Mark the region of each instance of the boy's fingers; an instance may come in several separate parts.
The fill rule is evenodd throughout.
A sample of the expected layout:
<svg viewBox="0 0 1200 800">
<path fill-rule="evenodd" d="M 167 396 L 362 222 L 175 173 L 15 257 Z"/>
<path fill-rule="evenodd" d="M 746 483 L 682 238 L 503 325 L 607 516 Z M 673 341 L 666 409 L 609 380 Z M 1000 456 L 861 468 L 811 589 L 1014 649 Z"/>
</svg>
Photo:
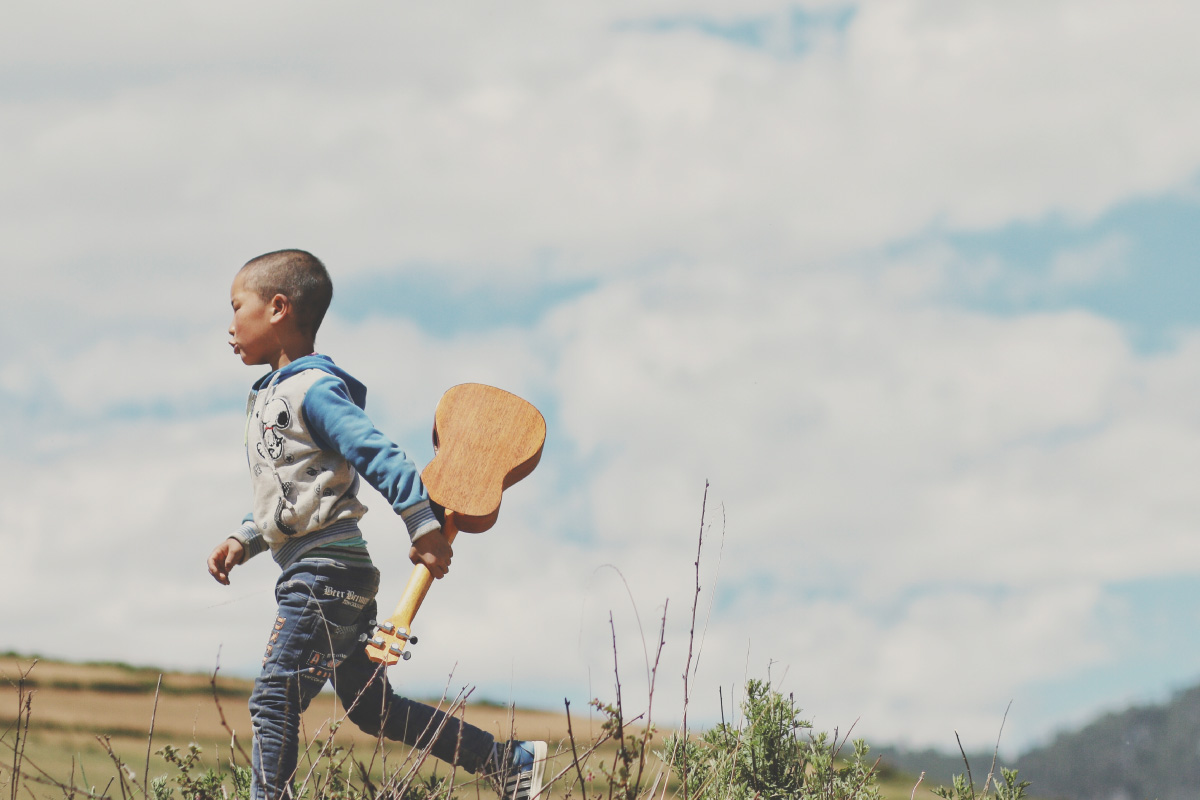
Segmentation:
<svg viewBox="0 0 1200 800">
<path fill-rule="evenodd" d="M 208 560 L 208 570 L 215 580 L 224 585 L 229 585 L 228 573 L 229 567 L 227 563 L 228 555 L 228 551 L 222 552 L 222 547 L 217 547 L 210 556 Z"/>
<path fill-rule="evenodd" d="M 439 579 L 445 576 L 448 571 L 448 563 L 449 559 L 442 560 L 432 553 L 422 552 L 414 546 L 410 548 L 409 557 L 413 564 L 424 564 L 431 574 L 435 579 Z"/>
</svg>

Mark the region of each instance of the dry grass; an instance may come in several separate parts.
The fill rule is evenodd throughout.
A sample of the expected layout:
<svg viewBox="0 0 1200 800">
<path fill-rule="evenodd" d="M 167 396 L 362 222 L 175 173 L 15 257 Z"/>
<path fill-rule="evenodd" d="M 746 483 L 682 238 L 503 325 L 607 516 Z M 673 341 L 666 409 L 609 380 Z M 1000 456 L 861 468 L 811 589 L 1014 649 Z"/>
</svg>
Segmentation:
<svg viewBox="0 0 1200 800">
<path fill-rule="evenodd" d="M 164 673 L 155 712 L 155 690 L 160 674 L 156 669 L 39 661 L 26 683 L 35 690 L 26 756 L 29 762 L 60 780 L 103 789 L 114 772 L 112 760 L 96 737 L 107 737 L 116 755 L 139 771 L 145 763 L 150 722 L 154 715 L 153 751 L 168 743 L 181 748 L 194 741 L 205 750 L 205 764 L 221 769 L 231 755 L 230 735 L 222 726 L 209 675 L 197 673 Z M 551 775 L 571 764 L 567 720 L 563 713 L 508 709 L 490 704 L 470 704 L 465 710 L 466 720 L 505 739 L 513 728 L 524 738 L 545 739 L 558 754 L 548 768 Z M 244 747 L 248 748 L 250 680 L 221 676 L 216 679 L 221 709 Z M 0 732 L 11 728 L 17 717 L 16 678 L 32 659 L 0 655 Z M 331 692 L 320 695 L 303 717 L 309 742 L 325 740 L 330 722 L 342 717 L 342 709 Z M 599 738 L 598 720 L 586 710 L 572 709 L 572 724 L 576 741 L 582 748 Z M 337 733 L 338 743 L 367 758 L 379 743 L 347 723 Z M 883 800 L 900 800 L 913 797 L 913 779 L 900 777 L 881 784 Z M 383 742 L 390 760 L 401 761 L 409 749 L 400 743 Z M 151 756 L 151 777 L 169 771 L 159 757 Z M 917 800 L 933 800 L 926 784 L 915 793 Z M 663 768 L 654 757 L 648 767 L 652 774 Z M 599 758 L 606 758 L 613 745 L 601 749 Z M 430 769 L 446 769 L 431 762 Z"/>
<path fill-rule="evenodd" d="M 222 676 L 216 679 L 221 711 L 214 700 L 211 675 L 164 672 L 155 710 L 155 690 L 160 674 L 156 669 L 39 661 L 26 682 L 34 693 L 26 756 L 31 763 L 60 779 L 82 772 L 101 787 L 112 772 L 112 761 L 96 737 L 108 736 L 112 748 L 125 762 L 140 768 L 145 762 L 150 724 L 154 717 L 153 751 L 168 743 L 180 748 L 193 741 L 205 749 L 205 762 L 215 767 L 225 762 L 231 751 L 229 734 L 221 723 L 220 712 L 248 751 L 250 722 L 247 704 L 253 681 Z M 568 737 L 564 714 L 520 709 L 513 711 L 491 704 L 469 704 L 463 713 L 468 722 L 506 739 L 513 728 L 524 738 L 545 739 L 554 745 Z M 17 677 L 32 664 L 32 659 L 0 655 L 0 732 L 11 728 L 17 720 Z M 330 722 L 339 720 L 344 714 L 333 692 L 324 692 L 311 704 L 302 721 L 310 744 L 328 738 Z M 348 723 L 338 730 L 336 742 L 366 756 L 380 743 L 375 739 Z M 385 741 L 382 746 L 390 759 L 401 761 L 409 749 L 402 744 Z M 587 719 L 574 718 L 575 735 L 582 739 L 594 735 Z M 151 774 L 167 772 L 160 759 L 152 757 Z"/>
</svg>

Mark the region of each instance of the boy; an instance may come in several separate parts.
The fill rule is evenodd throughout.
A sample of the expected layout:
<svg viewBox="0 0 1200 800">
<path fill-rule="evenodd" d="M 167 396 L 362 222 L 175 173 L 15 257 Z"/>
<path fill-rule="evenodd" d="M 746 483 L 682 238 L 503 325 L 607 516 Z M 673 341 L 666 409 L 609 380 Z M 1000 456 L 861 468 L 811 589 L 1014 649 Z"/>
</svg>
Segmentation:
<svg viewBox="0 0 1200 800">
<path fill-rule="evenodd" d="M 247 366 L 269 364 L 272 371 L 255 382 L 247 406 L 246 449 L 253 489 L 253 510 L 240 528 L 214 549 L 208 560 L 210 575 L 227 586 L 231 568 L 268 549 L 283 570 L 275 588 L 279 608 L 250 701 L 253 731 L 253 799 L 262 800 L 290 799 L 297 762 L 300 714 L 330 678 L 350 719 L 366 732 L 430 749 L 434 756 L 503 783 L 505 798 L 526 800 L 540 792 L 546 752 L 545 742 L 496 742 L 490 733 L 392 692 L 385 670 L 367 659 L 363 644 L 373 632 L 379 578 L 357 524 L 367 509 L 358 499 L 360 476 L 382 493 L 404 522 L 411 539 L 410 560 L 425 564 L 436 579 L 446 575 L 453 556 L 412 461 L 373 425 L 364 412 L 366 387 L 314 350 L 315 336 L 332 297 L 332 285 L 323 263 L 303 250 L 283 250 L 257 257 L 240 268 L 231 287 L 233 321 L 229 329 L 231 347 Z"/>
</svg>

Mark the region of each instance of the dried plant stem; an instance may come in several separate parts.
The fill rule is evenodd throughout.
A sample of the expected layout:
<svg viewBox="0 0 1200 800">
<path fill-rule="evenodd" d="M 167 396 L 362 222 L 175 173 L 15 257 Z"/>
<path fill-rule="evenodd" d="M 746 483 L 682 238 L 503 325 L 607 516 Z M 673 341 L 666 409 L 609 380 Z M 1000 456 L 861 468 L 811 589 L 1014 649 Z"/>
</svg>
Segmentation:
<svg viewBox="0 0 1200 800">
<path fill-rule="evenodd" d="M 538 796 L 547 791 L 549 787 L 560 780 L 573 767 L 577 768 L 580 761 L 586 762 L 599 747 L 612 738 L 611 734 L 605 732 L 591 745 L 583 752 L 582 757 L 575 756 L 573 741 L 573 763 L 563 768 L 551 778 L 544 782 L 543 790 Z M 583 789 L 584 796 L 586 799 L 586 788 Z M 532 798 L 529 800 L 536 800 L 536 798 Z"/>
<path fill-rule="evenodd" d="M 128 798 L 127 781 L 129 787 L 140 790 L 143 795 L 148 795 L 148 788 L 144 788 L 138 784 L 134 771 L 122 761 L 112 748 L 110 736 L 97 736 L 95 737 L 114 764 L 117 770 L 118 785 L 121 791 L 122 798 Z"/>
<path fill-rule="evenodd" d="M 210 681 L 213 697 L 219 716 L 220 723 L 222 727 L 231 737 L 231 743 L 241 755 L 246 765 L 251 765 L 252 759 L 245 752 L 240 742 L 237 740 L 236 733 L 229 725 L 227 721 L 219 698 L 217 685 L 216 681 L 219 670 L 219 665 L 220 651 L 218 650 L 217 662 L 214 668 Z"/>
<path fill-rule="evenodd" d="M 971 772 L 970 764 L 962 744 L 961 739 L 957 731 L 955 731 L 956 740 L 966 768 L 967 769 L 968 783 L 970 787 L 971 796 L 974 800 L 975 797 L 975 791 L 973 779 Z"/>
<path fill-rule="evenodd" d="M 875 760 L 875 761 L 870 769 L 864 774 L 862 779 L 853 791 L 853 796 L 857 796 L 863 789 L 875 772 L 875 771 L 882 760 L 882 755 Z"/>
<path fill-rule="evenodd" d="M 1010 700 L 1002 718 L 1001 724 L 997 736 L 996 744 L 993 751 L 993 756 L 991 764 L 984 788 L 984 794 L 986 795 L 989 786 L 994 779 L 996 766 L 998 757 L 998 749 L 1009 711 L 1011 710 L 1012 701 Z"/>
<path fill-rule="evenodd" d="M 619 673 L 619 666 L 615 625 L 610 611 L 610 627 L 612 635 L 612 645 L 614 660 L 614 673 L 616 696 L 616 737 L 618 744 L 618 748 L 613 760 L 613 775 L 617 775 L 617 763 L 620 758 L 624 744 L 624 729 L 625 723 L 623 715 L 621 684 Z M 609 796 L 611 800 L 616 787 L 616 780 L 610 780 L 609 787 Z"/>
<path fill-rule="evenodd" d="M 11 780 L 11 800 L 16 800 L 19 794 L 25 750 L 32 710 L 32 696 L 33 692 L 28 689 L 26 683 L 29 675 L 37 663 L 36 658 L 28 668 L 22 671 L 18 667 L 17 694 L 18 706 L 14 734 L 12 775 Z"/>
<path fill-rule="evenodd" d="M 910 796 L 910 800 L 915 800 L 915 795 L 926 774 L 925 771 L 922 771 L 919 776 Z"/>
<path fill-rule="evenodd" d="M 564 698 L 569 742 L 570 742 L 572 757 L 572 764 L 575 766 L 579 782 L 581 794 L 586 798 L 587 791 L 586 784 L 582 771 L 579 758 L 576 747 L 576 740 L 573 732 L 570 711 L 570 703 L 569 699 Z"/>
<path fill-rule="evenodd" d="M 691 667 L 693 656 L 697 610 L 701 588 L 700 581 L 700 560 L 703 542 L 705 526 L 705 518 L 709 483 L 706 479 L 702 502 L 702 506 L 698 537 L 697 553 L 695 563 L 695 589 L 693 597 L 691 624 L 689 635 L 688 653 L 683 676 L 683 690 L 684 698 L 682 716 L 682 740 L 685 747 L 688 739 L 688 725 L 687 718 L 689 699 Z M 681 781 L 683 789 L 683 800 L 688 800 L 687 767 L 687 760 L 684 758 L 681 773 Z"/>
<path fill-rule="evenodd" d="M 148 777 L 151 751 L 156 719 L 157 709 L 163 677 L 160 672 L 157 682 L 147 742 L 146 757 L 143 781 L 143 785 L 148 792 L 150 785 Z"/>
<path fill-rule="evenodd" d="M 702 655 L 707 632 L 715 603 L 715 591 L 718 580 L 723 559 L 723 548 L 726 531 L 726 514 L 723 502 L 720 507 L 722 520 L 721 533 L 717 556 L 717 560 L 713 575 L 713 589 L 710 593 L 709 607 L 701 634 L 696 656 L 695 670 L 698 671 L 700 659 Z"/>
<path fill-rule="evenodd" d="M 646 716 L 646 721 L 639 750 L 638 772 L 634 783 L 634 787 L 640 787 L 646 760 L 646 749 L 653 734 L 652 711 L 657 671 L 665 644 L 665 629 L 669 600 L 664 603 L 662 618 L 660 622 L 660 631 L 655 660 L 650 672 Z"/>
<path fill-rule="evenodd" d="M 31 775 L 27 772 L 23 772 L 21 776 L 25 782 L 57 788 L 67 797 L 73 797 L 78 793 L 91 800 L 110 800 L 107 796 L 107 786 L 105 792 L 99 793 L 73 785 L 73 777 L 70 784 L 55 779 L 35 764 L 26 760 L 27 765 L 36 771 L 39 775 Z M 10 767 L 5 766 L 0 769 L 7 771 Z M 33 796 L 26 785 L 25 790 Z"/>
</svg>

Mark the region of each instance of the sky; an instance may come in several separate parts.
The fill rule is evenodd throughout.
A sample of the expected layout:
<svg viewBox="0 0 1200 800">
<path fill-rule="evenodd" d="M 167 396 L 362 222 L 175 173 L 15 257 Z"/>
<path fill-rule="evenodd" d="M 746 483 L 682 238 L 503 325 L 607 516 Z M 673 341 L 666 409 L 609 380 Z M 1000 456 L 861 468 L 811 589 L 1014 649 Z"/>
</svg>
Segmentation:
<svg viewBox="0 0 1200 800">
<path fill-rule="evenodd" d="M 3 650 L 253 675 L 272 619 L 273 561 L 256 558 L 219 587 L 204 570 L 208 551 L 239 524 L 251 501 L 241 440 L 246 391 L 263 370 L 244 367 L 227 346 L 230 280 L 245 260 L 276 248 L 304 247 L 329 265 L 336 293 L 317 346 L 369 387 L 367 411 L 421 466 L 433 456 L 429 433 L 437 398 L 457 382 L 489 382 L 530 399 L 546 414 L 549 436 L 538 470 L 507 492 L 495 530 L 459 541 L 451 574 L 433 588 L 416 622 L 421 644 L 391 678 L 416 696 L 472 685 L 476 697 L 583 713 L 589 698 L 613 699 L 616 665 L 626 708 L 645 709 L 665 727 L 681 721 L 687 668 L 690 725 L 728 718 L 746 678 L 768 678 L 795 697 L 816 727 L 909 746 L 990 747 L 1003 728 L 1002 749 L 1017 753 L 1110 709 L 1163 699 L 1200 679 L 1200 411 L 1200 243 L 1200 54 L 1194 46 L 1200 7 L 1185 2 L 868 0 L 859 3 L 738 0 L 401 4 L 237 3 L 27 5 L 9 14 L 0 37 L 0 221 L 6 291 L 0 294 L 0 446 Z M 410 570 L 402 524 L 378 497 L 363 528 L 382 573 L 381 607 L 395 603 Z"/>
</svg>

